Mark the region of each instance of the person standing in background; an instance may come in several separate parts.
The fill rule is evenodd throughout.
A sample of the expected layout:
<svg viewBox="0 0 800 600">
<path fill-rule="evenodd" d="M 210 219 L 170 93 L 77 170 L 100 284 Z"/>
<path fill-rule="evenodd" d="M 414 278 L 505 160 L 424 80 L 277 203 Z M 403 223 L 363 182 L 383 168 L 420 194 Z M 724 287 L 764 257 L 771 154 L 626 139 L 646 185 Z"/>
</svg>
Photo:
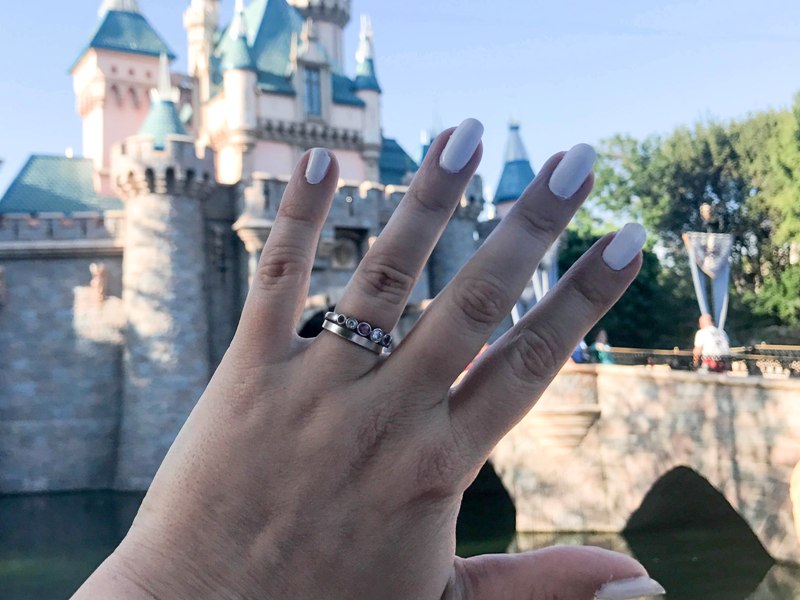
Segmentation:
<svg viewBox="0 0 800 600">
<path fill-rule="evenodd" d="M 720 373 L 727 370 L 727 365 L 730 354 L 730 345 L 728 337 L 725 332 L 716 327 L 710 314 L 702 314 L 699 319 L 699 329 L 695 336 L 693 353 L 694 365 L 701 370 Z"/>
<path fill-rule="evenodd" d="M 606 329 L 602 329 L 598 331 L 595 342 L 589 347 L 596 362 L 602 364 L 614 364 L 614 360 L 611 347 L 608 342 L 608 335 Z"/>
</svg>

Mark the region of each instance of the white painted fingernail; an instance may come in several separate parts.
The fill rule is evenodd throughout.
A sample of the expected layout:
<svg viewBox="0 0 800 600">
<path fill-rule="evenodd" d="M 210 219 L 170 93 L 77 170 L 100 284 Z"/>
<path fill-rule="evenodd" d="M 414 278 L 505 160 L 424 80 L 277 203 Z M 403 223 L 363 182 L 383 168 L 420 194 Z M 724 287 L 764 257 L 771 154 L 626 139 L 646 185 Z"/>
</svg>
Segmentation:
<svg viewBox="0 0 800 600">
<path fill-rule="evenodd" d="M 314 148 L 311 151 L 307 165 L 305 176 L 308 183 L 315 185 L 321 182 L 327 174 L 331 161 L 331 157 L 328 151 L 322 148 Z"/>
<path fill-rule="evenodd" d="M 596 159 L 596 152 L 590 144 L 581 143 L 574 146 L 566 153 L 551 175 L 549 183 L 549 188 L 553 194 L 563 199 L 571 198 L 580 188 L 591 172 Z"/>
<path fill-rule="evenodd" d="M 440 166 L 446 171 L 453 174 L 461 171 L 473 156 L 481 140 L 484 130 L 482 123 L 476 119 L 468 118 L 459 125 L 451 135 L 440 156 Z"/>
<path fill-rule="evenodd" d="M 624 268 L 636 257 L 643 247 L 647 237 L 644 229 L 639 223 L 628 223 L 619 231 L 616 234 L 612 240 L 604 250 L 602 256 L 605 263 L 613 270 L 618 271 Z"/>
<path fill-rule="evenodd" d="M 655 596 L 662 595 L 666 593 L 665 589 L 656 581 L 647 576 L 642 577 L 612 581 L 605 584 L 595 593 L 595 600 L 626 600 L 648 596 Z"/>
</svg>

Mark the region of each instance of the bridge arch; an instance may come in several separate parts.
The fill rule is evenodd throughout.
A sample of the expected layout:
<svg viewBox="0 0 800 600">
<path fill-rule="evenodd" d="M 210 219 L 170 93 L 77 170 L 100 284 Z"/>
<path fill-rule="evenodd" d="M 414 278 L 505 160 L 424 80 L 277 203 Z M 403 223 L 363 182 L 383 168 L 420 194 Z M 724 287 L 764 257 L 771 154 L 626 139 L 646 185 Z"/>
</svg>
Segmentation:
<svg viewBox="0 0 800 600">
<path fill-rule="evenodd" d="M 800 382 L 617 366 L 579 365 L 563 369 L 536 406 L 498 445 L 492 455 L 493 464 L 515 502 L 517 531 L 593 531 L 622 532 L 631 520 L 634 525 L 648 515 L 663 517 L 647 506 L 634 518 L 652 490 L 682 487 L 664 484 L 691 483 L 690 471 L 710 485 L 747 525 L 774 560 L 800 564 L 800 467 Z"/>
</svg>

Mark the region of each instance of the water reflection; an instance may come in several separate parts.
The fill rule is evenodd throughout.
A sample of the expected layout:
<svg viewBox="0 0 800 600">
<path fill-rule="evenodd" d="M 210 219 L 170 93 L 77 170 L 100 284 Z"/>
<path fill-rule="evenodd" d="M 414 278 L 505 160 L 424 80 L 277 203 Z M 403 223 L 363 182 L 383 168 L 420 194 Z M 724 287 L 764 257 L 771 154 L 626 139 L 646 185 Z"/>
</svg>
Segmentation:
<svg viewBox="0 0 800 600">
<path fill-rule="evenodd" d="M 505 493 L 498 493 L 487 476 L 465 499 L 457 530 L 459 555 L 466 556 L 489 552 L 520 552 L 560 544 L 595 545 L 634 555 L 669 591 L 668 600 L 788 600 L 800 597 L 800 569 L 774 564 L 759 547 L 754 549 L 752 534 L 744 535 L 738 528 L 714 529 L 685 528 L 676 530 L 628 533 L 624 536 L 613 534 L 514 534 L 514 507 Z M 93 492 L 89 493 L 0 497 L 0 600 L 66 599 L 117 544 L 129 527 L 142 495 Z"/>
</svg>

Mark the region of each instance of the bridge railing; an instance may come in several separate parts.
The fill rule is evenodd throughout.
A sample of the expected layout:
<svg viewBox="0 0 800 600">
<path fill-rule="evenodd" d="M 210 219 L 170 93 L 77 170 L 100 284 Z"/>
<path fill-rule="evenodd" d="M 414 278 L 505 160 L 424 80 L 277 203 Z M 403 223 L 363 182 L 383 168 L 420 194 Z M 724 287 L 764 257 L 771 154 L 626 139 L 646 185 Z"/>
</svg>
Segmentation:
<svg viewBox="0 0 800 600">
<path fill-rule="evenodd" d="M 732 348 L 730 356 L 718 358 L 726 365 L 726 370 L 733 374 L 775 377 L 800 377 L 800 346 L 784 345 L 759 344 Z M 676 370 L 699 370 L 695 363 L 692 351 L 675 348 L 671 350 L 659 349 L 624 348 L 613 347 L 611 354 L 615 364 L 637 366 L 661 366 Z"/>
</svg>

